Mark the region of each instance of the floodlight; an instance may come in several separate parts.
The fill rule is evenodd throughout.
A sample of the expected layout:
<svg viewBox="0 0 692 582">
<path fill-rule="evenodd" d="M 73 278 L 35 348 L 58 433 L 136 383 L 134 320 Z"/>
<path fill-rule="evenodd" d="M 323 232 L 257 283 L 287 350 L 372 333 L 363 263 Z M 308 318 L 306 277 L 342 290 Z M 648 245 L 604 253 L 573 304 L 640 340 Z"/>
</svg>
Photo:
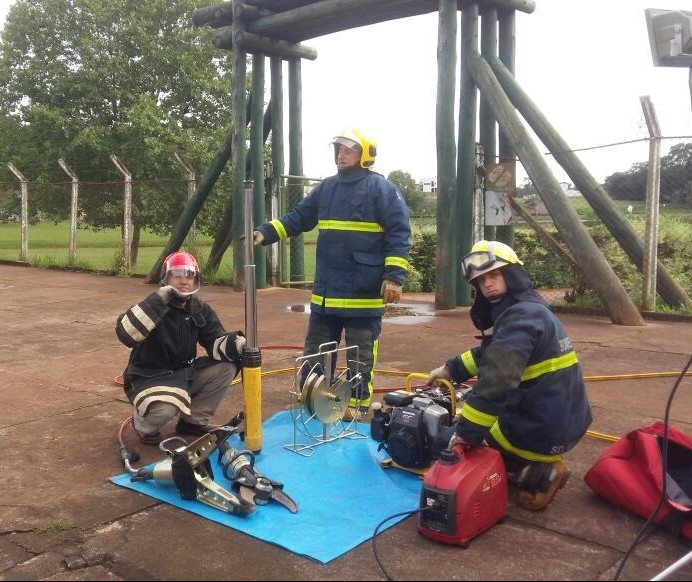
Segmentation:
<svg viewBox="0 0 692 582">
<path fill-rule="evenodd" d="M 644 9 L 654 66 L 685 67 L 692 67 L 692 11 L 678 10 L 667 10 L 649 8 Z"/>
</svg>

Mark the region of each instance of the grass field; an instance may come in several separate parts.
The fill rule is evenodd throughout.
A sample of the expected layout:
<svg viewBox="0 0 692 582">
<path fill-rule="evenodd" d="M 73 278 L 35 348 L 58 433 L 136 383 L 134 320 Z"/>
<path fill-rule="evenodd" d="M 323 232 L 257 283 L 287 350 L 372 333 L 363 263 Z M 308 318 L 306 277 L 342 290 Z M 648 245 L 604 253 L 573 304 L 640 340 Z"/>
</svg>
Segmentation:
<svg viewBox="0 0 692 582">
<path fill-rule="evenodd" d="M 78 229 L 76 239 L 76 260 L 70 265 L 69 254 L 70 231 L 68 222 L 40 222 L 27 227 L 28 248 L 27 263 L 37 267 L 68 266 L 88 270 L 101 271 L 124 274 L 121 270 L 120 247 L 121 233 L 119 229 L 108 229 L 97 231 Z M 142 230 L 137 260 L 131 271 L 135 275 L 146 275 L 159 257 L 168 239 Z M 19 261 L 21 254 L 21 228 L 19 223 L 0 223 L 0 260 Z M 316 231 L 305 234 L 304 266 L 306 279 L 311 280 L 314 274 L 314 258 Z M 232 272 L 232 248 L 225 253 L 218 271 L 210 280 L 217 282 L 230 281 Z M 196 239 L 194 252 L 202 266 L 209 255 L 212 244 L 212 238 L 199 235 Z"/>
</svg>

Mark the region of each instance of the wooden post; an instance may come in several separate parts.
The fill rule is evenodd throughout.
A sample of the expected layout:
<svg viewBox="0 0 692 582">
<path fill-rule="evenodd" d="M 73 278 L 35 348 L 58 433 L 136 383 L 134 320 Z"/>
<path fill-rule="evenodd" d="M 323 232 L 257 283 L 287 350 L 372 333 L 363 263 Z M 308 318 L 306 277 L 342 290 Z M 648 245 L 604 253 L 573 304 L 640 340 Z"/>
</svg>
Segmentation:
<svg viewBox="0 0 692 582">
<path fill-rule="evenodd" d="M 509 70 L 498 59 L 491 59 L 490 64 L 505 93 L 533 130 L 554 156 L 556 160 L 565 170 L 584 197 L 639 270 L 643 271 L 643 259 L 644 251 L 643 242 L 630 223 L 619 211 L 609 196 L 539 109 L 519 85 Z M 692 301 L 685 291 L 668 272 L 663 264 L 657 263 L 657 289 L 662 298 L 670 305 L 692 307 Z"/>
<path fill-rule="evenodd" d="M 589 234 L 573 207 L 566 199 L 559 184 L 550 171 L 543 157 L 523 126 L 489 65 L 485 61 L 478 52 L 467 56 L 466 64 L 473 79 L 480 89 L 488 97 L 490 106 L 505 134 L 518 154 L 531 179 L 536 187 L 563 239 L 570 249 L 574 257 L 588 276 L 588 282 L 598 295 L 613 322 L 620 325 L 645 325 L 644 320 L 604 256 Z"/>
<path fill-rule="evenodd" d="M 293 176 L 301 176 L 303 172 L 302 145 L 302 92 L 301 63 L 299 59 L 289 60 L 288 66 L 289 70 L 289 173 Z M 304 262 L 304 237 L 302 233 L 296 236 L 291 237 L 290 248 L 290 281 L 305 281 Z M 303 197 L 304 181 L 288 181 L 288 211 L 293 210 Z"/>
<path fill-rule="evenodd" d="M 436 117 L 437 168 L 438 185 L 436 214 L 437 222 L 435 305 L 437 309 L 453 309 L 456 305 L 456 294 L 457 280 L 456 276 L 457 248 L 455 240 L 457 208 L 456 185 L 456 149 L 454 124 L 457 36 L 457 7 L 456 0 L 440 0 L 439 5 L 437 58 L 438 68 Z"/>
<path fill-rule="evenodd" d="M 253 100 L 251 108 L 250 141 L 250 150 L 251 172 L 253 185 L 252 204 L 250 209 L 246 208 L 245 212 L 251 212 L 253 224 L 257 226 L 263 224 L 265 216 L 264 148 L 264 125 L 263 98 L 265 87 L 265 54 L 260 52 L 252 54 L 252 94 L 256 96 Z M 253 262 L 255 266 L 255 288 L 266 288 L 266 251 L 264 246 L 253 247 Z"/>
<path fill-rule="evenodd" d="M 516 12 L 512 10 L 498 10 L 498 52 L 500 60 L 510 72 L 514 75 L 515 65 L 516 39 Z M 498 138 L 498 146 L 499 162 L 513 165 L 514 187 L 516 192 L 516 169 L 515 152 L 500 128 Z M 502 225 L 496 227 L 496 239 L 512 247 L 514 246 L 514 225 Z"/>
<path fill-rule="evenodd" d="M 480 142 L 483 147 L 485 165 L 497 163 L 497 124 L 489 105 L 487 97 L 482 93 L 480 94 L 479 127 Z M 486 60 L 497 55 L 497 11 L 494 7 L 484 5 L 481 15 L 481 53 Z M 484 239 L 489 240 L 496 240 L 496 226 L 484 224 Z M 486 204 L 484 198 L 484 210 Z"/>
<path fill-rule="evenodd" d="M 473 244 L 473 225 L 472 220 L 476 165 L 476 123 L 478 96 L 477 86 L 469 72 L 467 61 L 471 55 L 478 52 L 478 3 L 464 4 L 461 13 L 461 56 L 458 134 L 457 173 L 457 192 L 458 202 L 456 219 L 458 224 L 456 243 L 459 259 L 469 253 Z M 471 287 L 461 276 L 460 265 L 456 263 L 457 305 L 468 306 L 472 303 Z"/>
<path fill-rule="evenodd" d="M 284 172 L 284 145 L 283 84 L 283 60 L 278 57 L 272 57 L 270 61 L 271 79 L 271 99 L 273 106 L 273 110 L 271 126 L 272 142 L 272 181 L 273 187 L 271 203 L 270 220 L 279 217 L 279 209 L 280 191 L 282 187 L 282 180 L 281 176 Z M 267 255 L 269 266 L 271 284 L 279 286 L 282 251 L 286 244 L 280 241 L 279 245 L 270 245 L 267 249 Z M 267 220 L 266 215 L 263 222 Z"/>
<path fill-rule="evenodd" d="M 246 79 L 247 75 L 246 54 L 244 50 L 236 49 L 232 54 L 232 66 L 233 72 L 232 99 L 233 135 L 231 166 L 231 192 L 232 206 L 231 235 L 233 242 L 233 262 L 232 285 L 235 290 L 244 290 L 244 241 L 240 238 L 244 228 L 244 197 L 246 174 Z M 235 32 L 244 30 L 244 24 L 240 18 L 234 18 L 233 25 Z M 240 0 L 233 0 L 233 6 L 241 4 Z M 257 95 L 253 97 L 262 101 L 264 95 Z"/>
</svg>

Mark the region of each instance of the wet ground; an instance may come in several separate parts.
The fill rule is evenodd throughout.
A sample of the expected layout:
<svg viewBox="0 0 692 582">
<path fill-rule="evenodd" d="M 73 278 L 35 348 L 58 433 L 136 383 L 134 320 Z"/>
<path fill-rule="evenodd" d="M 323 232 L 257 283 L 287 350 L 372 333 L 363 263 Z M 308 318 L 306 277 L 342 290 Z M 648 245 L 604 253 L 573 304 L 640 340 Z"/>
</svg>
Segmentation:
<svg viewBox="0 0 692 582">
<path fill-rule="evenodd" d="M 472 541 L 468 549 L 436 543 L 418 534 L 413 516 L 377 536 L 378 555 L 388 574 L 379 566 L 370 543 L 365 543 L 325 566 L 153 499 L 109 483 L 108 477 L 122 472 L 116 435 L 130 408 L 115 380 L 127 360 L 127 349 L 117 342 L 113 328 L 118 314 L 154 289 L 140 280 L 0 265 L 0 289 L 3 293 L 0 320 L 0 338 L 2 470 L 0 474 L 0 580 L 384 580 L 492 580 L 610 580 L 644 521 L 600 499 L 583 483 L 583 476 L 611 441 L 601 436 L 588 436 L 565 457 L 573 477 L 544 511 L 532 513 L 515 506 L 512 490 L 507 519 Z M 676 376 L 686 364 L 692 350 L 691 321 L 648 321 L 645 327 L 614 326 L 604 315 L 559 314 L 570 334 L 587 377 L 596 435 L 619 436 L 663 417 Z M 465 308 L 436 312 L 431 295 L 405 295 L 401 304 L 384 319 L 376 381 L 379 399 L 386 390 L 401 388 L 407 372 L 425 372 L 477 342 Z M 267 418 L 289 405 L 293 366 L 300 355 L 307 321 L 309 290 L 272 288 L 257 291 L 257 334 L 262 351 L 262 417 Z M 691 551 L 688 545 L 656 527 L 645 534 L 620 573 L 619 580 L 650 579 Z M 207 285 L 202 291 L 228 329 L 245 328 L 245 294 Z M 683 379 L 670 406 L 670 423 L 692 435 L 692 378 Z M 215 419 L 222 423 L 242 408 L 242 387 L 236 384 L 222 404 Z M 141 464 L 162 458 L 157 448 L 145 450 L 127 433 L 128 443 L 142 452 Z M 666 579 L 692 580 L 692 565 L 687 564 Z"/>
</svg>

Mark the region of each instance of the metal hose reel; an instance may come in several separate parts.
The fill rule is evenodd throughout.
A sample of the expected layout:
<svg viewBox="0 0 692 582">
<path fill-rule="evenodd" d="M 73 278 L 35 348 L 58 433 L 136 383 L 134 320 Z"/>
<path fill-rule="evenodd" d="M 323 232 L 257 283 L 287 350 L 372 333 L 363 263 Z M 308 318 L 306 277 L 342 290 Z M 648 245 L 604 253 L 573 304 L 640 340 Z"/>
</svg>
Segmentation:
<svg viewBox="0 0 692 582">
<path fill-rule="evenodd" d="M 343 419 L 348 409 L 353 390 L 362 380 L 357 346 L 339 348 L 335 341 L 320 346 L 318 353 L 304 356 L 296 359 L 294 382 L 291 392 L 291 402 L 289 407 L 293 421 L 293 443 L 283 447 L 305 456 L 311 456 L 314 446 L 345 437 L 354 438 L 368 438 L 367 434 L 358 432 L 358 424 L 355 419 L 347 421 Z M 338 375 L 333 373 L 333 363 L 337 358 L 340 351 L 349 365 Z"/>
</svg>

